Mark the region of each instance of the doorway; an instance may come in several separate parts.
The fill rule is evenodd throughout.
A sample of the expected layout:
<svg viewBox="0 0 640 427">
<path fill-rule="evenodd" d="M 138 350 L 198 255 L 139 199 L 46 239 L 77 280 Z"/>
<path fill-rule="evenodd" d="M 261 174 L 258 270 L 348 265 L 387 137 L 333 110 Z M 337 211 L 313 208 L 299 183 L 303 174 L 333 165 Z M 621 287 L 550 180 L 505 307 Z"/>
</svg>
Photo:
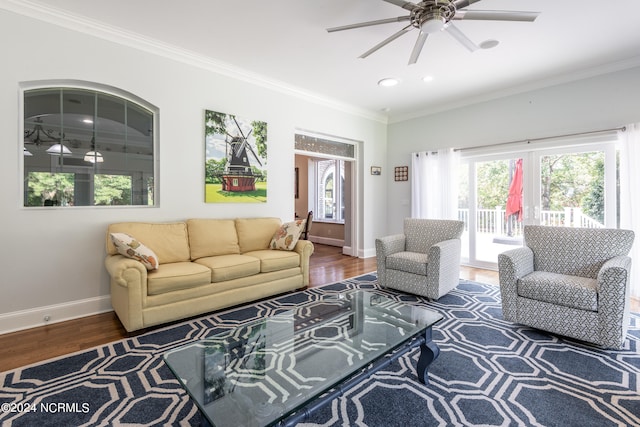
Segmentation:
<svg viewBox="0 0 640 427">
<path fill-rule="evenodd" d="M 522 226 L 529 224 L 554 226 L 600 228 L 617 226 L 617 180 L 616 151 L 613 142 L 578 146 L 557 147 L 517 152 L 485 155 L 465 156 L 460 166 L 459 218 L 465 222 L 462 255 L 463 261 L 469 265 L 482 268 L 497 269 L 497 254 L 522 245 Z"/>
<path fill-rule="evenodd" d="M 295 213 L 297 217 L 305 217 L 309 211 L 313 211 L 313 223 L 310 235 L 310 240 L 317 243 L 340 247 L 343 254 L 358 257 L 358 185 L 357 142 L 300 132 L 296 133 L 295 168 Z"/>
</svg>

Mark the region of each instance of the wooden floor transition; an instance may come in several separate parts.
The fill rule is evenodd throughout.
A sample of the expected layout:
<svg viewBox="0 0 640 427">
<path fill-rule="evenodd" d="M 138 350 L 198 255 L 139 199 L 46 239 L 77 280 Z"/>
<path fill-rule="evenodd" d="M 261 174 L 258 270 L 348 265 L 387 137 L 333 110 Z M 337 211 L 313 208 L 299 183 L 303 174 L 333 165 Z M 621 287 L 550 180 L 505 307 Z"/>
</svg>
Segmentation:
<svg viewBox="0 0 640 427">
<path fill-rule="evenodd" d="M 100 314 L 12 333 L 0 335 L 0 372 L 101 345 L 127 337 L 126 332 L 113 312 Z M 342 255 L 341 248 L 317 244 L 310 261 L 310 287 L 317 286 L 342 280 L 376 270 L 376 258 L 358 258 Z M 491 284 L 498 285 L 498 272 L 462 266 L 460 278 Z M 640 301 L 632 300 L 632 311 L 640 312 Z"/>
</svg>

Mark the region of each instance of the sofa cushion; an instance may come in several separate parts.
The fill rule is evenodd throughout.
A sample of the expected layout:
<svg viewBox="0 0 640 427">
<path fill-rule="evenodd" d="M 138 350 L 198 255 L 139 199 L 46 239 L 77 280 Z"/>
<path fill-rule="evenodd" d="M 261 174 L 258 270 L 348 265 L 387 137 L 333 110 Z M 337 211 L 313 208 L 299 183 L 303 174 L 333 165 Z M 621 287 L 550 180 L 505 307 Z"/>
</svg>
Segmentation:
<svg viewBox="0 0 640 427">
<path fill-rule="evenodd" d="M 589 278 L 539 271 L 535 271 L 518 280 L 517 287 L 518 295 L 523 297 L 582 310 L 598 311 L 597 280 Z"/>
<path fill-rule="evenodd" d="M 238 254 L 239 250 L 238 239 L 235 226 L 235 221 L 232 219 L 189 219 L 187 222 L 188 233 L 192 260 L 205 257 L 230 254 Z"/>
<path fill-rule="evenodd" d="M 189 241 L 188 240 L 187 227 L 185 222 L 165 223 L 123 222 L 121 223 L 115 223 L 108 226 L 106 238 L 106 247 L 108 255 L 114 255 L 118 253 L 117 249 L 111 240 L 110 233 L 125 233 L 130 235 L 142 242 L 157 255 L 160 265 L 167 263 L 190 261 Z"/>
<path fill-rule="evenodd" d="M 209 269 L 204 266 L 190 262 L 178 262 L 174 263 L 163 264 L 161 268 L 148 274 L 148 278 L 147 291 L 148 295 L 157 295 L 173 291 L 187 289 L 210 284 L 211 273 Z"/>
<path fill-rule="evenodd" d="M 142 243 L 126 233 L 110 233 L 112 241 L 120 254 L 126 257 L 134 259 L 140 262 L 145 266 L 147 270 L 157 270 L 159 263 L 157 255 Z"/>
<path fill-rule="evenodd" d="M 291 251 L 267 250 L 262 250 L 258 251 L 249 252 L 244 255 L 254 257 L 260 260 L 260 272 L 263 273 L 283 270 L 300 266 L 300 257 L 299 253 Z"/>
<path fill-rule="evenodd" d="M 297 220 L 285 223 L 280 226 L 274 234 L 271 240 L 269 247 L 275 250 L 286 250 L 290 251 L 293 250 L 301 235 L 305 228 L 307 220 L 305 218 L 301 220 Z"/>
<path fill-rule="evenodd" d="M 230 255 L 223 255 L 201 258 L 193 262 L 200 264 L 209 268 L 211 273 L 211 282 L 216 283 L 246 277 L 260 273 L 260 260 L 254 257 L 236 254 Z"/>
<path fill-rule="evenodd" d="M 281 225 L 281 220 L 277 218 L 239 218 L 235 220 L 240 249 L 240 253 L 244 253 L 258 250 L 268 249 L 272 238 L 275 233 Z"/>
<path fill-rule="evenodd" d="M 386 257 L 386 268 L 408 272 L 420 275 L 427 275 L 427 263 L 428 255 L 426 254 L 414 252 L 398 252 Z"/>
</svg>

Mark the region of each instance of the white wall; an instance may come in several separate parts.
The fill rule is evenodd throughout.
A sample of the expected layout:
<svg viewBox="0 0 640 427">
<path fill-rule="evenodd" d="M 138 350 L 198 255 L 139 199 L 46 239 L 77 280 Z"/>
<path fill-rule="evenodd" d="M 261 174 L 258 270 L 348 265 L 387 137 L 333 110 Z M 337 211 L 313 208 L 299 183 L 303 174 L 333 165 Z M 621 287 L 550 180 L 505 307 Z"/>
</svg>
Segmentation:
<svg viewBox="0 0 640 427">
<path fill-rule="evenodd" d="M 293 178 L 294 158 L 294 129 L 304 129 L 361 141 L 359 180 L 359 245 L 362 255 L 372 255 L 375 237 L 384 233 L 386 224 L 384 188 L 368 172 L 370 166 L 381 164 L 386 153 L 386 125 L 374 117 L 293 94 L 276 88 L 226 76 L 201 66 L 188 64 L 172 59 L 170 54 L 156 54 L 50 24 L 16 13 L 0 10 L 0 37 L 2 41 L 2 65 L 0 73 L 0 139 L 3 149 L 0 157 L 2 232 L 4 250 L 0 258 L 0 332 L 43 324 L 43 315 L 51 315 L 53 322 L 110 309 L 108 276 L 104 267 L 106 224 L 119 221 L 166 221 L 197 217 L 231 217 L 274 216 L 289 220 L 294 214 Z M 137 95 L 159 108 L 159 207 L 24 209 L 20 191 L 22 151 L 20 130 L 19 82 L 54 79 L 89 81 L 119 88 Z M 203 116 L 205 108 L 268 122 L 268 202 L 264 204 L 205 204 L 203 200 L 204 154 Z M 378 197 L 365 197 L 375 192 Z"/>
<path fill-rule="evenodd" d="M 394 166 L 411 165 L 410 153 L 448 147 L 460 148 L 476 146 L 612 128 L 640 121 L 640 67 L 638 67 L 507 97 L 388 125 L 388 169 L 392 170 Z M 389 233 L 401 232 L 403 218 L 411 216 L 410 203 L 411 169 L 409 182 L 394 182 L 392 175 L 387 175 L 388 218 L 387 229 Z"/>
</svg>

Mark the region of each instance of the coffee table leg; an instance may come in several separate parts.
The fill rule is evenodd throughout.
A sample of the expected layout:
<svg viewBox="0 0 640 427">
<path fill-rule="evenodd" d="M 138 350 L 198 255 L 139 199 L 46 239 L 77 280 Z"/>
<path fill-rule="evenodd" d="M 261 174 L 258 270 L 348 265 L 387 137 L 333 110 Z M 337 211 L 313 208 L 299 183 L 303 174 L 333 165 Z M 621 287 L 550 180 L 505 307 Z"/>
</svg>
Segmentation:
<svg viewBox="0 0 640 427">
<path fill-rule="evenodd" d="M 440 350 L 436 343 L 432 339 L 432 329 L 430 326 L 425 332 L 425 342 L 420 345 L 420 356 L 417 365 L 417 375 L 420 382 L 424 384 L 429 384 L 428 373 L 428 366 L 438 357 Z"/>
</svg>

